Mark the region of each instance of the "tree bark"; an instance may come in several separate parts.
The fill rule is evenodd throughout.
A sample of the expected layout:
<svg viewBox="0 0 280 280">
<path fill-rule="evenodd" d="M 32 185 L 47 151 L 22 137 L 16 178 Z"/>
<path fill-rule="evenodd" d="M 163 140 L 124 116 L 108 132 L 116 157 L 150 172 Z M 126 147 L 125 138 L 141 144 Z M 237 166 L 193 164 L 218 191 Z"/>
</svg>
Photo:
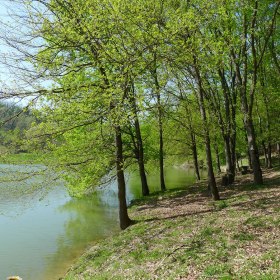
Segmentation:
<svg viewBox="0 0 280 280">
<path fill-rule="evenodd" d="M 162 191 L 165 191 L 166 189 L 165 181 L 164 176 L 164 152 L 163 133 L 163 112 L 162 108 L 161 101 L 160 87 L 157 74 L 157 57 L 155 52 L 154 57 L 154 66 L 153 73 L 154 81 L 156 89 L 156 94 L 158 111 L 158 115 L 159 135 L 159 154 L 160 174 L 160 186 Z"/>
<path fill-rule="evenodd" d="M 267 168 L 270 168 L 268 169 L 272 168 L 272 149 L 270 141 L 268 144 L 267 151 L 267 162 L 268 160 L 267 164 Z"/>
<path fill-rule="evenodd" d="M 277 146 L 277 152 L 279 164 L 280 166 L 280 144 L 278 141 Z"/>
<path fill-rule="evenodd" d="M 234 180 L 236 173 L 236 159 L 237 161 L 236 154 L 236 131 L 235 133 L 236 129 L 236 124 L 234 124 L 234 129 L 233 127 L 234 132 L 232 134 L 230 138 L 230 142 L 231 156 L 232 169 L 233 179 Z"/>
<path fill-rule="evenodd" d="M 265 161 L 265 167 L 268 167 L 268 163 L 267 150 L 266 146 L 264 141 L 262 141 L 263 152 Z"/>
<path fill-rule="evenodd" d="M 236 170 L 238 171 L 242 170 L 241 169 L 239 165 L 239 158 L 237 153 L 235 157 L 236 159 Z"/>
<path fill-rule="evenodd" d="M 162 117 L 160 112 L 159 113 L 159 139 L 160 145 L 159 150 L 159 154 L 160 172 L 160 182 L 161 190 L 164 191 L 166 190 L 164 175 L 164 160 L 163 143 L 163 134 L 162 121 Z M 160 108 L 159 110 L 160 111 Z"/>
<path fill-rule="evenodd" d="M 252 163 L 251 156 L 249 148 L 248 147 L 247 151 L 248 165 L 250 169 L 254 168 L 252 167 Z"/>
<path fill-rule="evenodd" d="M 143 144 L 140 127 L 138 117 L 136 117 L 135 122 L 136 136 L 137 140 L 138 152 L 138 160 L 139 172 L 141 180 L 142 190 L 142 195 L 144 196 L 148 196 L 150 194 L 145 171 L 144 158 L 144 153 Z"/>
<path fill-rule="evenodd" d="M 208 171 L 208 185 L 210 189 L 211 193 L 212 196 L 214 200 L 219 200 L 220 198 L 214 174 L 212 158 L 211 151 L 211 147 L 209 130 L 207 121 L 207 117 L 206 112 L 204 100 L 204 94 L 203 89 L 202 82 L 199 70 L 196 64 L 196 59 L 194 56 L 195 70 L 195 77 L 197 81 L 198 87 L 197 93 L 198 101 L 200 109 L 201 118 L 203 122 L 205 144 L 206 156 Z"/>
<path fill-rule="evenodd" d="M 262 172 L 261 170 L 259 158 L 258 149 L 257 149 L 255 133 L 253 124 L 252 119 L 249 118 L 245 120 L 245 128 L 246 126 L 248 144 L 250 156 L 253 171 L 254 179 L 254 183 L 259 184 L 263 184 Z"/>
<path fill-rule="evenodd" d="M 208 173 L 208 181 L 212 196 L 214 200 L 219 200 L 220 198 L 218 190 L 216 184 L 216 182 L 214 174 L 212 160 L 211 149 L 209 133 L 207 132 L 206 131 L 205 140 L 205 144 L 207 161 Z"/>
<path fill-rule="evenodd" d="M 135 155 L 138 163 L 140 178 L 141 179 L 142 193 L 143 196 L 148 196 L 150 192 L 149 189 L 146 176 L 145 170 L 144 151 L 142 138 L 140 125 L 138 117 L 137 107 L 135 93 L 134 84 L 132 83 L 132 90 L 130 97 L 130 101 L 132 105 L 134 116 L 134 124 L 136 135 L 136 141 L 135 148 L 136 150 Z"/>
<path fill-rule="evenodd" d="M 234 167 L 232 163 L 232 156 L 230 144 L 230 139 L 225 134 L 224 136 L 225 153 L 226 159 L 226 172 L 232 174 L 233 176 L 235 172 L 234 171 Z"/>
<path fill-rule="evenodd" d="M 117 175 L 118 191 L 119 209 L 119 213 L 120 227 L 122 230 L 126 228 L 132 224 L 132 222 L 128 215 L 127 209 L 126 194 L 126 190 L 124 172 L 123 167 L 124 169 L 123 152 L 123 146 L 121 134 L 121 130 L 119 126 L 115 126 L 115 133 L 116 155 L 116 169 Z"/>
<path fill-rule="evenodd" d="M 258 1 L 255 1 L 254 7 L 254 11 L 251 18 L 251 23 L 248 19 L 248 15 L 244 12 L 243 19 L 243 37 L 242 35 L 243 42 L 239 54 L 242 59 L 242 62 L 238 61 L 235 54 L 233 50 L 232 52 L 233 60 L 235 64 L 236 69 L 236 73 L 237 83 L 238 84 L 242 111 L 243 112 L 244 124 L 247 135 L 248 148 L 249 150 L 252 166 L 254 178 L 254 183 L 259 184 L 263 184 L 262 172 L 261 170 L 257 146 L 256 142 L 256 138 L 252 116 L 254 102 L 255 92 L 256 92 L 258 68 L 261 61 L 262 57 L 257 61 L 256 35 L 255 37 L 258 8 Z M 252 65 L 253 67 L 251 76 L 249 75 L 248 64 L 249 59 L 248 57 L 249 53 L 252 57 Z M 249 77 L 251 80 L 250 91 L 248 94 L 248 81 Z M 250 45 L 250 50 L 248 50 L 248 45 Z M 250 35 L 250 41 L 249 38 L 249 33 Z"/>
<path fill-rule="evenodd" d="M 193 160 L 196 176 L 197 180 L 199 181 L 201 179 L 200 176 L 199 168 L 198 157 L 196 143 L 195 135 L 192 133 L 191 132 L 192 144 L 192 150 Z"/>
<path fill-rule="evenodd" d="M 215 143 L 214 146 L 214 148 L 216 156 L 216 161 L 217 169 L 218 173 L 221 173 L 220 159 L 218 147 L 217 143 Z"/>
<path fill-rule="evenodd" d="M 222 119 L 222 114 L 219 112 L 220 126 L 224 141 L 226 160 L 226 172 L 232 176 L 234 181 L 235 171 L 235 146 L 234 144 L 236 135 L 231 132 L 235 131 L 236 124 L 235 115 L 235 111 L 236 99 L 235 95 L 234 88 L 230 89 L 226 78 L 224 69 L 219 69 L 219 74 L 223 91 L 222 90 L 224 99 L 223 102 L 225 111 L 224 122 Z"/>
</svg>

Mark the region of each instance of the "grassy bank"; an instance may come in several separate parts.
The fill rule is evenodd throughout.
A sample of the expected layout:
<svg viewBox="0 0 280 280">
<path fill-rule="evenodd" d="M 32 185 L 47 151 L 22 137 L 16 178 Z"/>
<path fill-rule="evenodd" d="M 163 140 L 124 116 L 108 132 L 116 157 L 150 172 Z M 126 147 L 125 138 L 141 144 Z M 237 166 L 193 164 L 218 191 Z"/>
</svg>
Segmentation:
<svg viewBox="0 0 280 280">
<path fill-rule="evenodd" d="M 184 190 L 175 190 L 140 201 L 135 202 L 130 209 L 130 216 L 137 221 L 133 226 L 113 237 L 100 242 L 95 246 L 89 249 L 69 271 L 65 279 L 171 279 L 279 279 L 280 271 L 280 172 L 276 170 L 264 172 L 265 182 L 264 186 L 254 186 L 251 182 L 251 175 L 240 176 L 234 185 L 226 188 L 220 188 L 222 200 L 214 203 L 207 195 L 206 186 L 202 183 Z"/>
</svg>

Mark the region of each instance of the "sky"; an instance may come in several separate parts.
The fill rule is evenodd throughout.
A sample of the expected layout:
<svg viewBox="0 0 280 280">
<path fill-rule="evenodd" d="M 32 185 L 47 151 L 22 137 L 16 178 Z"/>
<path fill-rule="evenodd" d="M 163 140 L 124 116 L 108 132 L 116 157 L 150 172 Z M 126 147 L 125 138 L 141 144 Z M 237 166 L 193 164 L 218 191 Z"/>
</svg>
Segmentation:
<svg viewBox="0 0 280 280">
<path fill-rule="evenodd" d="M 16 92 L 18 87 L 23 83 L 20 83 L 19 75 L 10 72 L 8 67 L 3 63 L 5 59 L 3 58 L 7 55 L 16 51 L 12 48 L 7 46 L 1 38 L 2 35 L 5 30 L 3 23 L 7 23 L 10 25 L 17 25 L 17 22 L 9 15 L 9 11 L 12 11 L 16 9 L 17 5 L 15 1 L 4 0 L 0 0 L 0 92 L 7 91 L 12 92 Z M 24 98 L 26 99 L 18 98 L 13 98 L 6 101 L 10 102 L 17 103 L 24 106 L 28 104 L 31 98 Z M 1 100 L 1 93 L 0 95 L 0 102 Z"/>
<path fill-rule="evenodd" d="M 4 55 L 10 51 L 10 47 L 9 49 L 4 43 L 3 40 L 0 39 L 0 82 L 5 81 L 12 78 L 8 73 L 8 72 L 7 68 L 3 64 L 3 55 Z M 9 1 L 4 0 L 0 0 L 0 23 L 2 26 L 0 28 L 0 33 L 3 28 L 3 24 L 1 24 L 1 23 L 6 22 L 12 22 L 12 18 L 9 15 L 6 6 L 10 4 Z M 0 35 L 1 37 L 1 33 Z"/>
</svg>

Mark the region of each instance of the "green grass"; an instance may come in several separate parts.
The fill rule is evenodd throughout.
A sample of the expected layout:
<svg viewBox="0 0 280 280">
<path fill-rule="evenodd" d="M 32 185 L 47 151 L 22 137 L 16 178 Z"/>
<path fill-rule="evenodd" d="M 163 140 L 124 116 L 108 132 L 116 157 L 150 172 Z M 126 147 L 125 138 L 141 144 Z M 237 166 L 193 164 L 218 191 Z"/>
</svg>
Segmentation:
<svg viewBox="0 0 280 280">
<path fill-rule="evenodd" d="M 165 279 L 169 280 L 178 279 L 257 279 L 270 280 L 279 279 L 280 271 L 280 258 L 279 254 L 280 238 L 280 192 L 279 183 L 280 173 L 274 178 L 267 180 L 265 185 L 260 188 L 246 187 L 251 184 L 231 186 L 227 193 L 221 193 L 221 197 L 225 196 L 222 201 L 213 202 L 205 194 L 205 186 L 193 188 L 187 188 L 183 190 L 175 190 L 164 193 L 159 193 L 143 200 L 137 200 L 129 210 L 131 217 L 138 222 L 115 236 L 102 241 L 83 256 L 72 268 L 64 279 L 69 280 L 78 279 Z"/>
<path fill-rule="evenodd" d="M 257 228 L 259 227 L 261 228 L 265 228 L 267 226 L 266 219 L 264 219 L 261 217 L 249 217 L 245 222 L 245 224 L 250 225 Z"/>
<path fill-rule="evenodd" d="M 207 266 L 204 270 L 204 276 L 209 277 L 214 277 L 214 276 L 219 278 L 220 279 L 232 279 L 232 277 L 230 275 L 230 268 L 228 264 L 224 263 L 218 263 L 211 265 Z"/>
<path fill-rule="evenodd" d="M 252 234 L 244 232 L 239 232 L 241 233 L 237 233 L 233 235 L 233 239 L 240 241 L 249 241 L 254 240 L 255 237 Z"/>
<path fill-rule="evenodd" d="M 224 200 L 219 200 L 221 201 L 217 201 L 215 204 L 215 208 L 218 210 L 221 210 L 228 207 L 228 202 Z"/>
</svg>

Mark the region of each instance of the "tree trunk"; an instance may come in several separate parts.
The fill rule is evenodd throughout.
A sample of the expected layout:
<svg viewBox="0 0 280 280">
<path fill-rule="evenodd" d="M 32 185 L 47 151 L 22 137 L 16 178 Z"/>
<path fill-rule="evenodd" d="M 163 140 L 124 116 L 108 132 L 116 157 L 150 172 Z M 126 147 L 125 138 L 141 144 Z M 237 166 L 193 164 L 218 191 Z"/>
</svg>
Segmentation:
<svg viewBox="0 0 280 280">
<path fill-rule="evenodd" d="M 263 184 L 262 172 L 261 170 L 258 152 L 256 141 L 255 133 L 253 124 L 252 119 L 248 118 L 246 118 L 245 122 L 245 126 L 247 133 L 247 137 L 249 150 L 251 161 L 253 171 L 254 179 L 254 183 L 257 184 Z"/>
<path fill-rule="evenodd" d="M 239 163 L 239 158 L 237 153 L 235 157 L 236 159 L 236 167 L 237 171 L 240 171 L 241 169 Z M 242 166 L 242 163 L 241 164 Z"/>
<path fill-rule="evenodd" d="M 233 176 L 233 180 L 234 180 L 236 172 L 236 159 L 237 161 L 236 156 L 236 133 L 237 132 L 233 132 L 230 138 L 230 143 L 231 157 L 231 161 L 233 169 L 232 171 Z M 236 125 L 234 125 L 234 131 L 236 130 Z"/>
<path fill-rule="evenodd" d="M 164 160 L 163 143 L 163 135 L 162 122 L 161 115 L 160 113 L 159 120 L 159 138 L 160 142 L 159 153 L 160 173 L 160 182 L 161 190 L 164 191 L 166 190 L 164 175 Z"/>
<path fill-rule="evenodd" d="M 262 141 L 263 152 L 265 161 L 265 167 L 267 168 L 268 167 L 268 163 L 267 150 L 266 146 L 264 141 Z"/>
<path fill-rule="evenodd" d="M 160 87 L 157 74 L 157 57 L 155 52 L 154 57 L 154 69 L 153 73 L 154 81 L 156 89 L 156 94 L 158 110 L 158 114 L 159 134 L 159 154 L 160 174 L 160 186 L 162 191 L 165 191 L 166 189 L 164 175 L 164 152 L 163 147 L 164 149 L 163 138 L 163 112 L 162 108 L 161 101 Z"/>
<path fill-rule="evenodd" d="M 268 144 L 267 151 L 267 162 L 268 160 L 267 168 L 270 168 L 268 169 L 272 168 L 272 149 L 270 141 Z"/>
<path fill-rule="evenodd" d="M 212 196 L 214 200 L 218 200 L 220 199 L 218 190 L 216 184 L 216 182 L 214 174 L 212 160 L 211 149 L 209 133 L 207 132 L 206 131 L 205 140 L 205 144 L 207 161 L 208 173 L 208 182 L 211 192 Z"/>
<path fill-rule="evenodd" d="M 248 147 L 247 151 L 248 165 L 251 170 L 252 168 L 252 163 L 251 156 L 249 148 Z"/>
<path fill-rule="evenodd" d="M 230 138 L 226 135 L 224 135 L 225 154 L 226 158 L 226 171 L 229 175 L 230 174 L 234 175 L 234 167 L 232 163 L 232 157 L 230 145 Z"/>
<path fill-rule="evenodd" d="M 256 25 L 258 9 L 258 1 L 255 1 L 254 10 L 251 18 L 251 22 L 249 21 L 248 14 L 244 12 L 243 19 L 243 32 L 242 36 L 243 42 L 240 49 L 239 55 L 241 58 L 241 63 L 237 59 L 236 54 L 232 50 L 233 61 L 236 67 L 236 72 L 237 84 L 239 88 L 240 99 L 241 103 L 241 107 L 243 114 L 245 128 L 247 135 L 248 148 L 249 150 L 252 166 L 254 178 L 254 182 L 257 184 L 263 184 L 262 171 L 261 171 L 259 158 L 256 141 L 256 137 L 253 124 L 252 115 L 258 77 L 258 68 L 261 61 L 257 61 L 256 36 Z M 249 53 L 252 57 L 252 75 L 249 75 L 248 63 L 249 59 L 248 57 Z M 248 79 L 251 79 L 250 91 L 248 94 Z M 249 50 L 248 45 L 251 45 Z"/>
<path fill-rule="evenodd" d="M 144 153 L 143 144 L 140 126 L 138 116 L 135 94 L 134 84 L 132 84 L 132 91 L 130 96 L 130 100 L 133 108 L 134 118 L 134 123 L 136 135 L 136 139 L 137 143 L 135 146 L 136 152 L 136 156 L 138 164 L 140 177 L 141 181 L 142 191 L 142 195 L 144 196 L 148 196 L 150 194 L 145 171 L 144 157 Z"/>
<path fill-rule="evenodd" d="M 279 164 L 280 166 L 280 143 L 277 143 L 277 153 Z"/>
<path fill-rule="evenodd" d="M 191 132 L 192 144 L 192 150 L 193 160 L 196 176 L 197 180 L 199 181 L 201 179 L 200 176 L 199 168 L 198 157 L 196 143 L 195 135 L 192 133 Z"/>
<path fill-rule="evenodd" d="M 221 173 L 220 160 L 219 152 L 217 143 L 216 142 L 214 146 L 216 157 L 216 161 L 217 169 L 218 173 Z"/>
<path fill-rule="evenodd" d="M 233 88 L 231 91 L 226 78 L 224 69 L 219 69 L 219 74 L 223 90 L 224 101 L 223 102 L 225 110 L 225 114 L 224 119 L 226 121 L 222 121 L 222 115 L 220 112 L 220 123 L 221 131 L 223 136 L 225 148 L 226 162 L 226 171 L 232 178 L 234 181 L 235 171 L 235 148 L 234 141 L 235 134 L 231 138 L 232 131 L 234 131 L 236 126 L 235 119 L 235 111 L 234 104 L 236 104 L 236 100 L 234 90 Z"/>
<path fill-rule="evenodd" d="M 139 172 L 141 180 L 142 188 L 142 195 L 145 196 L 149 195 L 150 194 L 150 190 L 149 189 L 146 175 L 145 171 L 144 156 L 144 152 L 142 139 L 138 117 L 135 121 L 135 127 L 137 140 L 139 156 L 138 159 Z"/>
<path fill-rule="evenodd" d="M 208 170 L 208 185 L 210 189 L 212 196 L 214 200 L 218 200 L 220 199 L 218 189 L 216 185 L 216 182 L 214 174 L 212 159 L 211 151 L 211 147 L 209 131 L 205 106 L 204 101 L 204 92 L 202 84 L 202 82 L 199 70 L 196 64 L 196 59 L 194 56 L 195 70 L 195 76 L 197 81 L 198 87 L 197 96 L 200 109 L 201 118 L 203 122 L 204 136 L 206 153 L 206 157 Z"/>
<path fill-rule="evenodd" d="M 137 117 L 136 116 L 135 125 L 136 132 L 138 151 L 138 159 L 139 172 L 141 181 L 142 189 L 142 195 L 144 196 L 148 196 L 150 194 L 145 171 L 144 158 L 144 154 L 143 145 L 140 127 L 139 122 Z"/>
<path fill-rule="evenodd" d="M 126 190 L 124 173 L 123 166 L 124 168 L 123 153 L 123 146 L 120 127 L 116 125 L 115 129 L 115 133 L 116 153 L 116 169 L 117 175 L 118 191 L 119 209 L 119 213 L 120 227 L 122 230 L 126 228 L 132 224 L 132 222 L 128 216 L 126 198 Z"/>
</svg>

